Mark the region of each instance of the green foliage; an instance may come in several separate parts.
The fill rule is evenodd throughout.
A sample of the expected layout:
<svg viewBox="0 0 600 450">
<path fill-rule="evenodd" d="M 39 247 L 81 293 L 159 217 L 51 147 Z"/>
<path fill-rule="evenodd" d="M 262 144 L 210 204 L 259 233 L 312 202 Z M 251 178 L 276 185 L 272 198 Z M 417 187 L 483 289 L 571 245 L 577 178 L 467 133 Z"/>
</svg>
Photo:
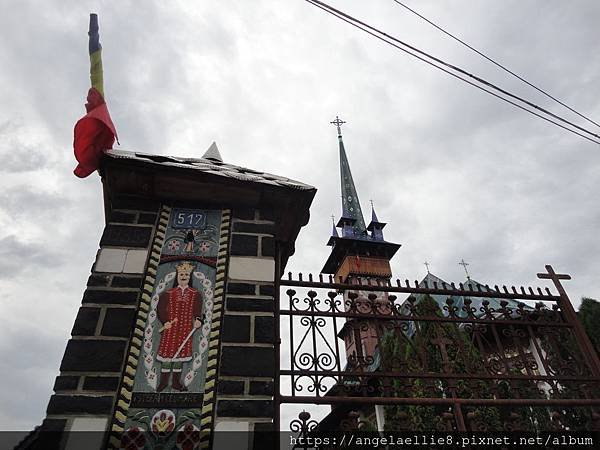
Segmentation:
<svg viewBox="0 0 600 450">
<path fill-rule="evenodd" d="M 416 320 L 414 333 L 410 337 L 403 333 L 389 333 L 383 336 L 380 347 L 381 357 L 381 370 L 408 373 L 437 374 L 441 373 L 466 374 L 482 373 L 484 367 L 494 355 L 483 355 L 473 341 L 472 334 L 452 322 L 418 321 L 419 317 L 443 317 L 442 312 L 436 301 L 429 296 L 423 296 L 418 303 L 414 302 Z M 570 430 L 584 430 L 589 427 L 590 413 L 589 408 L 577 407 L 562 408 L 550 407 L 484 407 L 464 406 L 462 410 L 468 428 L 474 431 L 506 431 L 513 427 L 531 432 L 548 431 L 555 427 L 554 419 L 559 416 L 560 424 Z M 565 382 L 551 386 L 528 379 L 495 382 L 491 380 L 456 379 L 455 394 L 461 398 L 517 398 L 540 399 L 548 398 L 573 399 L 586 397 L 581 391 L 582 386 Z M 411 430 L 416 431 L 446 430 L 449 422 L 444 420 L 443 414 L 454 412 L 447 406 L 392 405 L 385 408 L 385 431 Z M 578 370 L 581 351 L 571 330 L 566 328 L 548 328 L 539 337 L 539 344 L 553 373 L 569 375 L 579 375 Z M 390 396 L 405 398 L 438 398 L 451 395 L 452 391 L 441 378 L 398 378 L 388 382 L 391 386 Z M 578 314 L 596 350 L 600 350 L 600 302 L 584 297 Z M 515 375 L 522 375 L 524 371 L 513 366 L 509 371 Z M 447 358 L 443 356 L 442 347 L 446 352 Z"/>
<path fill-rule="evenodd" d="M 578 316 L 594 347 L 599 355 L 600 353 L 600 302 L 590 298 L 582 298 L 582 302 L 579 309 Z"/>
<path fill-rule="evenodd" d="M 446 372 L 455 373 L 474 373 L 482 367 L 482 356 L 471 340 L 469 334 L 462 330 L 455 323 L 428 321 L 415 321 L 416 331 L 412 337 L 400 336 L 389 333 L 381 340 L 382 370 L 389 370 L 393 366 L 401 366 L 406 368 L 408 372 L 422 372 L 433 374 Z M 394 405 L 385 408 L 385 429 L 391 431 L 403 430 L 422 431 L 441 430 L 446 428 L 442 414 L 452 411 L 446 406 Z M 440 398 L 448 393 L 448 386 L 441 379 L 411 378 L 404 381 L 393 380 L 393 395 L 397 397 L 430 398 Z M 496 407 L 475 407 L 470 409 L 472 419 L 483 424 L 491 430 L 501 428 L 500 413 Z M 479 381 L 475 394 L 470 386 L 463 380 L 457 380 L 456 389 L 464 399 L 472 396 L 492 398 L 489 382 Z M 426 295 L 415 306 L 416 317 L 443 317 L 442 312 L 433 298 Z M 440 344 L 443 340 L 447 358 L 443 357 Z"/>
</svg>

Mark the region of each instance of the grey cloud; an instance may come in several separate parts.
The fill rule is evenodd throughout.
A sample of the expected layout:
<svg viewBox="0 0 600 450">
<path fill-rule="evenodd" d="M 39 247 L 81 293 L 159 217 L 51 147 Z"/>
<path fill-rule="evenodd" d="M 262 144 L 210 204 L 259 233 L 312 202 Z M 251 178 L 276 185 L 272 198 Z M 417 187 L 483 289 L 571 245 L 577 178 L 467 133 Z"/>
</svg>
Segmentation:
<svg viewBox="0 0 600 450">
<path fill-rule="evenodd" d="M 42 324 L 32 324 L 12 330 L 0 343 L 0 372 L 3 376 L 4 385 L 12 388 L 0 390 L 0 402 L 2 406 L 2 422 L 0 426 L 0 430 L 28 430 L 23 425 L 29 423 L 40 424 L 48 401 L 47 394 L 51 388 L 56 375 L 65 343 L 63 336 L 55 336 L 46 332 Z M 19 386 L 19 395 L 15 395 L 14 386 Z"/>
<path fill-rule="evenodd" d="M 71 207 L 72 201 L 63 195 L 59 195 L 46 192 L 40 192 L 29 186 L 15 186 L 5 190 L 0 195 L 0 210 L 2 210 L 12 217 L 27 215 L 31 218 L 38 218 L 45 214 L 50 214 L 54 217 L 60 217 L 62 211 Z"/>
<path fill-rule="evenodd" d="M 17 124 L 13 121 L 7 120 L 0 124 L 0 172 L 15 173 L 24 172 L 41 169 L 48 165 L 50 158 L 48 158 L 47 147 L 45 152 L 43 146 L 37 143 L 27 142 L 22 125 Z"/>
<path fill-rule="evenodd" d="M 19 275 L 25 271 L 40 268 L 47 268 L 62 263 L 62 255 L 47 249 L 44 242 L 37 242 L 27 243 L 20 241 L 15 235 L 8 235 L 0 240 L 0 279 L 10 279 Z"/>
</svg>

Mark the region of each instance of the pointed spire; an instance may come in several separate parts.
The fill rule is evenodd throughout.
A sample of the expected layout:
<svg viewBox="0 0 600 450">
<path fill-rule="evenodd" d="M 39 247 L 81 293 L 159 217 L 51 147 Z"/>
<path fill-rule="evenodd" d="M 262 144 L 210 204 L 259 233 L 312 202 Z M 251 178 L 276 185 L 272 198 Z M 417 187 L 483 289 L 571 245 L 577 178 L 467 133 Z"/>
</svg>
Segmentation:
<svg viewBox="0 0 600 450">
<path fill-rule="evenodd" d="M 378 223 L 379 221 L 375 212 L 374 208 L 374 204 L 373 200 L 370 200 L 372 211 L 371 211 L 372 213 L 371 222 Z"/>
<path fill-rule="evenodd" d="M 202 157 L 204 159 L 209 159 L 214 161 L 223 162 L 223 160 L 217 147 L 216 142 L 213 141 L 213 142 L 205 153 Z"/>
<path fill-rule="evenodd" d="M 383 233 L 382 231 L 386 224 L 379 221 L 374 209 L 374 205 L 373 200 L 370 200 L 371 206 L 371 221 L 367 228 L 367 230 L 371 232 L 371 239 L 379 241 L 384 241 Z"/>
<path fill-rule="evenodd" d="M 339 235 L 337 231 L 337 228 L 335 222 L 334 216 L 333 215 L 331 216 L 332 220 L 332 236 L 337 238 Z"/>
<path fill-rule="evenodd" d="M 386 277 L 391 276 L 391 268 L 389 268 L 389 261 L 395 254 L 401 245 L 383 240 L 382 230 L 386 223 L 379 222 L 373 207 L 372 212 L 373 220 L 369 226 L 365 228 L 365 222 L 345 150 L 340 126 L 346 123 L 336 116 L 335 120 L 330 123 L 336 126 L 339 144 L 342 206 L 342 215 L 333 228 L 327 244 L 331 247 L 331 252 L 323 268 L 321 273 L 335 274 L 343 279 L 351 274 L 362 276 L 367 273 L 369 277 L 374 274 L 371 271 L 372 266 L 364 263 L 360 269 L 360 258 L 364 257 L 377 259 L 381 264 L 376 271 L 376 277 Z M 346 264 L 349 258 L 355 258 L 356 263 L 354 268 L 349 268 L 355 264 Z M 339 235 L 337 228 L 341 228 Z"/>
<path fill-rule="evenodd" d="M 353 180 L 343 142 L 341 132 L 341 125 L 347 122 L 341 120 L 336 115 L 336 119 L 330 123 L 337 127 L 339 144 L 340 160 L 341 189 L 342 197 L 342 217 L 346 219 L 351 219 L 353 222 L 351 227 L 344 227 L 343 232 L 343 237 L 362 237 L 366 235 L 366 228 L 363 215 L 355 185 Z"/>
</svg>

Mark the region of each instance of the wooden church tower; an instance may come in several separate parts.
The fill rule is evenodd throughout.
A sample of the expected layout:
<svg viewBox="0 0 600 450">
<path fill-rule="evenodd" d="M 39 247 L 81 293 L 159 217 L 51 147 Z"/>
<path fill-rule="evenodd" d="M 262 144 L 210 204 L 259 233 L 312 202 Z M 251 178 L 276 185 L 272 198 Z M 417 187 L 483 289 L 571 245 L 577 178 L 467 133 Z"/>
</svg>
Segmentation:
<svg viewBox="0 0 600 450">
<path fill-rule="evenodd" d="M 301 227 L 308 222 L 310 205 L 317 189 L 287 178 L 225 163 L 214 143 L 201 158 L 179 158 L 109 149 L 103 157 L 100 172 L 104 190 L 105 229 L 63 358 L 43 424 L 23 440 L 17 448 L 27 449 L 214 448 L 253 448 L 253 442 L 219 443 L 215 431 L 240 430 L 247 441 L 253 431 L 273 429 L 273 392 L 275 367 L 278 362 L 274 346 L 274 284 L 281 276 Z"/>
<path fill-rule="evenodd" d="M 323 273 L 334 274 L 336 282 L 354 284 L 358 285 L 356 293 L 345 293 L 344 301 L 347 308 L 351 305 L 360 311 L 362 307 L 366 313 L 369 309 L 369 302 L 380 301 L 387 305 L 387 293 L 370 291 L 370 294 L 360 290 L 360 285 L 370 285 L 387 284 L 392 275 L 390 261 L 401 245 L 385 241 L 382 230 L 386 224 L 379 221 L 372 205 L 371 222 L 366 227 L 358 195 L 351 172 L 342 137 L 341 126 L 345 122 L 337 118 L 332 122 L 337 128 L 339 146 L 342 207 L 342 215 L 333 229 L 327 245 L 332 247 L 331 252 L 322 270 Z M 374 353 L 377 342 L 376 323 L 369 323 L 367 327 L 352 327 L 352 321 L 348 321 L 340 332 L 340 336 L 345 341 L 348 364 L 358 367 L 367 365 Z"/>
</svg>

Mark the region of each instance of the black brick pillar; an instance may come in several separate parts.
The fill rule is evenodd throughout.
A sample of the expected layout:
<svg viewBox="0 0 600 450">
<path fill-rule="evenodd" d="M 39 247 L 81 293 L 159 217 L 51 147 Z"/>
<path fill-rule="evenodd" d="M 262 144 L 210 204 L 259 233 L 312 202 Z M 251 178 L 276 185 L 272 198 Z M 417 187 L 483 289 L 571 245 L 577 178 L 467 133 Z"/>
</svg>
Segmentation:
<svg viewBox="0 0 600 450">
<path fill-rule="evenodd" d="M 273 320 L 274 302 L 273 273 L 270 280 L 265 281 L 264 274 L 254 274 L 250 268 L 242 280 L 231 277 L 236 275 L 230 270 L 226 291 L 225 311 L 222 327 L 222 335 L 218 381 L 218 397 L 216 414 L 217 432 L 221 421 L 247 422 L 249 431 L 254 431 L 265 425 L 272 427 L 274 413 L 273 406 L 273 383 L 276 364 L 273 343 L 274 329 Z M 273 214 L 269 211 L 246 209 L 233 211 L 233 218 L 230 251 L 232 261 L 237 258 L 244 261 L 274 262 L 274 241 L 275 225 Z"/>
<path fill-rule="evenodd" d="M 51 424 L 53 432 L 68 430 L 76 418 L 107 418 L 107 423 L 112 412 L 131 332 L 145 268 L 145 256 L 154 234 L 159 204 L 149 200 L 129 197 L 119 199 L 115 202 L 100 241 L 100 248 L 83 296 L 82 304 L 77 314 L 54 386 L 54 393 L 51 397 L 47 409 L 47 417 L 43 424 Z"/>
</svg>

